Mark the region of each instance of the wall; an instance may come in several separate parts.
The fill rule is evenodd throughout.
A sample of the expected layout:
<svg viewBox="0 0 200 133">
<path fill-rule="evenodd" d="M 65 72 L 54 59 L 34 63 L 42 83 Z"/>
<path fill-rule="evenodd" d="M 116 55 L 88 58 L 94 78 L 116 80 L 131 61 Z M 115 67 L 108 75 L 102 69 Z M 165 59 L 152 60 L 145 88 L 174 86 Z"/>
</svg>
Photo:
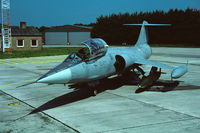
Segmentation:
<svg viewBox="0 0 200 133">
<path fill-rule="evenodd" d="M 25 37 L 21 36 L 15 36 L 10 39 L 12 39 L 11 42 L 11 47 L 13 51 L 17 51 L 30 50 L 41 50 L 42 48 L 42 37 L 28 36 L 23 36 Z M 24 41 L 24 47 L 17 47 L 17 40 L 19 39 L 23 39 Z M 31 44 L 31 40 L 34 39 L 38 40 L 38 46 L 36 47 L 32 47 Z M 1 52 L 2 50 L 2 37 L 0 37 L 1 46 L 0 47 Z"/>
<path fill-rule="evenodd" d="M 13 50 L 18 50 L 16 51 L 25 50 L 41 50 L 42 48 L 42 37 L 36 37 L 32 36 L 34 37 L 12 37 L 12 44 L 11 45 Z M 17 47 L 17 40 L 19 39 L 23 39 L 24 41 L 24 47 Z M 31 47 L 31 40 L 33 39 L 37 39 L 38 41 L 38 46 L 36 47 Z"/>
</svg>

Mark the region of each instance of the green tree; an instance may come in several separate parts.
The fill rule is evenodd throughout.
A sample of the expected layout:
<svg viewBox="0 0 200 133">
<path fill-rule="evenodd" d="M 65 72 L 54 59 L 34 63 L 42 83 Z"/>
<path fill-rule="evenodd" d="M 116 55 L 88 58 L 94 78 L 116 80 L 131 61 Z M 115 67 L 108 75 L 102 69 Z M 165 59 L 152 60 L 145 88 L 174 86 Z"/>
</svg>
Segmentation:
<svg viewBox="0 0 200 133">
<path fill-rule="evenodd" d="M 97 22 L 93 25 L 92 33 L 92 37 L 98 37 L 102 38 L 106 41 L 111 45 L 114 44 L 118 44 L 125 43 L 134 44 L 137 40 L 140 28 L 141 27 L 133 27 L 125 26 L 122 24 L 131 23 L 140 23 L 144 20 L 148 21 L 150 23 L 169 23 L 173 25 L 169 27 L 149 27 L 149 39 L 150 44 L 158 43 L 163 44 L 170 44 L 168 43 L 175 44 L 183 44 L 200 46 L 200 37 L 199 39 L 200 31 L 200 10 L 190 9 L 189 8 L 185 10 L 186 11 L 175 9 L 171 9 L 167 12 L 161 11 L 163 10 L 158 10 L 151 12 L 135 12 L 131 14 L 127 13 L 112 14 L 107 16 L 101 16 L 97 18 Z"/>
</svg>

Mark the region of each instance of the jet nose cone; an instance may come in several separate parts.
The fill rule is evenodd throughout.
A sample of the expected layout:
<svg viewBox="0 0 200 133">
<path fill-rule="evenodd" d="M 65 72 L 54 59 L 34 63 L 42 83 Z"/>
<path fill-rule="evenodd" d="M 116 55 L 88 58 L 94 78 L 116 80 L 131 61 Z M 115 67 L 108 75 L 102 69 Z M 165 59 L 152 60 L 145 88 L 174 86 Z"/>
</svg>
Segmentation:
<svg viewBox="0 0 200 133">
<path fill-rule="evenodd" d="M 48 76 L 42 78 L 37 81 L 39 83 L 59 83 L 57 84 L 62 83 L 67 83 L 71 80 L 72 74 L 71 75 L 71 71 L 68 67 L 68 69 L 63 70 Z"/>
</svg>

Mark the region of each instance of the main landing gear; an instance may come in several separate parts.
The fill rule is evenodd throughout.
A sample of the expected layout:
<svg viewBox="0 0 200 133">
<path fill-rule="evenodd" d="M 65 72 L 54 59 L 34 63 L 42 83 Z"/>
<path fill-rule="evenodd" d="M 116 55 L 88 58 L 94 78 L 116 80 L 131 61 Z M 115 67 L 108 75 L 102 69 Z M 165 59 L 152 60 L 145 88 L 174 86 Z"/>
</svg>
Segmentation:
<svg viewBox="0 0 200 133">
<path fill-rule="evenodd" d="M 146 90 L 153 85 L 153 83 L 159 79 L 161 75 L 161 67 L 158 72 L 157 69 L 159 68 L 155 67 L 152 67 L 150 72 L 148 76 L 143 76 L 143 78 L 141 80 L 140 84 L 137 86 L 139 87 L 136 91 L 136 93 L 138 93 Z"/>
</svg>

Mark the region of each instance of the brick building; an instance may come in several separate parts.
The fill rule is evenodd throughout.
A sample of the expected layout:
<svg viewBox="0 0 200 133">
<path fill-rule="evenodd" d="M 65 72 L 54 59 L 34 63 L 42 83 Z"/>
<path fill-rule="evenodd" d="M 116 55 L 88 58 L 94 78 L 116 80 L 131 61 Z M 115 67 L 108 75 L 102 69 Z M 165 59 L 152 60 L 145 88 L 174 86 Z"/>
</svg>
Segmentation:
<svg viewBox="0 0 200 133">
<path fill-rule="evenodd" d="M 41 50 L 42 48 L 42 35 L 38 30 L 36 27 L 31 26 L 27 26 L 26 23 L 27 22 L 22 22 L 21 21 L 20 26 L 11 26 L 11 46 L 10 48 L 14 51 L 31 50 Z M 0 49 L 2 52 L 2 36 L 0 36 Z"/>
</svg>

